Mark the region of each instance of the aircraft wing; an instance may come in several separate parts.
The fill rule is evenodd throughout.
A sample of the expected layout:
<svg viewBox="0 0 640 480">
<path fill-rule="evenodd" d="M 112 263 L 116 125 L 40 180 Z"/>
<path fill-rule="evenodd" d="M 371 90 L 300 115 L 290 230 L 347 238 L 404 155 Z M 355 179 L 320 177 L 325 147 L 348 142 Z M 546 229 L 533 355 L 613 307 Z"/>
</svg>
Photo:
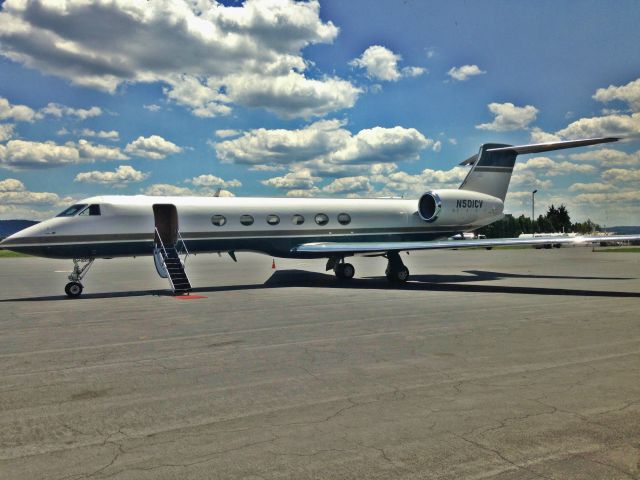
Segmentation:
<svg viewBox="0 0 640 480">
<path fill-rule="evenodd" d="M 323 253 L 329 256 L 336 254 L 348 254 L 399 251 L 441 249 L 451 249 L 480 247 L 484 248 L 502 246 L 518 246 L 554 244 L 562 244 L 579 245 L 608 242 L 640 241 L 640 235 L 612 235 L 609 236 L 542 237 L 520 238 L 457 240 L 428 241 L 418 242 L 322 242 L 301 244 L 291 250 L 297 253 Z"/>
</svg>

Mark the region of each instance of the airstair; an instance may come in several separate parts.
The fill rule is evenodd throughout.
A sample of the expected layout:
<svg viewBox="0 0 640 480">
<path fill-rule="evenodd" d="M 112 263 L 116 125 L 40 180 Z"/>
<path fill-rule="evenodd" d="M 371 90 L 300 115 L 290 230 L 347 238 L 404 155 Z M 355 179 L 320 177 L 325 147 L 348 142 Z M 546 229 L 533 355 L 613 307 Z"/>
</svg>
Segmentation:
<svg viewBox="0 0 640 480">
<path fill-rule="evenodd" d="M 185 271 L 185 264 L 189 253 L 180 232 L 178 232 L 177 241 L 174 245 L 167 245 L 165 246 L 157 229 L 156 230 L 156 243 L 154 253 L 156 260 L 156 265 L 161 276 L 168 278 L 174 294 L 179 295 L 188 293 L 193 289 Z M 184 262 L 179 256 L 184 253 Z"/>
</svg>

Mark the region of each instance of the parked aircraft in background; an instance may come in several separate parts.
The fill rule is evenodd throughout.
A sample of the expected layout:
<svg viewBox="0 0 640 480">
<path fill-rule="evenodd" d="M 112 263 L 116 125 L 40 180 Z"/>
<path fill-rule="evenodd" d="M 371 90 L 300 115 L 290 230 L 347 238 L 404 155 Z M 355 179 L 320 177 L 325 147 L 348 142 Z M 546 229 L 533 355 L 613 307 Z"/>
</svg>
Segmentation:
<svg viewBox="0 0 640 480">
<path fill-rule="evenodd" d="M 517 155 L 541 152 L 613 142 L 618 138 L 595 138 L 590 139 L 517 146 L 498 144 L 484 144 L 478 153 L 461 163 L 472 167 L 459 189 L 440 189 L 426 192 L 418 199 L 322 199 L 206 197 L 101 196 L 88 198 L 66 209 L 56 217 L 20 231 L 0 243 L 2 248 L 44 257 L 73 259 L 74 269 L 64 290 L 69 297 L 77 297 L 83 292 L 82 279 L 95 259 L 146 255 L 153 256 L 158 273 L 169 280 L 174 293 L 184 293 L 192 290 L 180 255 L 192 253 L 227 252 L 235 260 L 237 251 L 254 251 L 277 257 L 296 258 L 327 258 L 326 270 L 333 269 L 338 279 L 351 279 L 355 273 L 354 267 L 344 259 L 354 255 L 382 256 L 387 259 L 386 277 L 392 282 L 406 282 L 410 273 L 400 257 L 401 251 L 509 245 L 532 245 L 548 243 L 545 238 L 465 239 L 464 234 L 502 218 L 505 198 Z M 560 244 L 634 240 L 640 239 L 640 235 L 554 238 L 553 243 Z M 461 240 L 446 240 L 455 235 L 462 235 Z"/>
</svg>

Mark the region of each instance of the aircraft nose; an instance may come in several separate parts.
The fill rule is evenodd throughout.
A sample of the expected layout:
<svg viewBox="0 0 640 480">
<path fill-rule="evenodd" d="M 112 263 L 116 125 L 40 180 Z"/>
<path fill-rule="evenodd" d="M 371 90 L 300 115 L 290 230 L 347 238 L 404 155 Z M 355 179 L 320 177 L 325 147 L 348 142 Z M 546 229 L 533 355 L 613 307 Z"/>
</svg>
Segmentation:
<svg viewBox="0 0 640 480">
<path fill-rule="evenodd" d="M 32 237 L 36 237 L 41 235 L 43 230 L 42 227 L 44 221 L 14 233 L 6 238 L 0 242 L 0 248 L 5 249 L 13 249 L 14 246 L 21 246 L 26 243 L 29 243 L 29 239 Z"/>
</svg>

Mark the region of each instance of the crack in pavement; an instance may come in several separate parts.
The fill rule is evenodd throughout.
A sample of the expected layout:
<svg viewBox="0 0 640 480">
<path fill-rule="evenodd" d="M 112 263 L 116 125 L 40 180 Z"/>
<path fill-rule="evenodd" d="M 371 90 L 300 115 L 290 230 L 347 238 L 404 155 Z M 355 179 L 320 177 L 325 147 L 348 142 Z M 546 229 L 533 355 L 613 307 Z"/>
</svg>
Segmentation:
<svg viewBox="0 0 640 480">
<path fill-rule="evenodd" d="M 479 448 L 485 451 L 491 452 L 503 461 L 515 468 L 519 470 L 522 470 L 532 474 L 539 478 L 547 480 L 553 480 L 553 478 L 542 474 L 534 470 L 527 466 L 516 463 L 508 458 L 502 453 L 498 449 L 493 449 L 489 447 L 471 439 L 465 437 L 465 436 L 454 433 L 456 432 L 446 431 L 451 435 Z"/>
</svg>

